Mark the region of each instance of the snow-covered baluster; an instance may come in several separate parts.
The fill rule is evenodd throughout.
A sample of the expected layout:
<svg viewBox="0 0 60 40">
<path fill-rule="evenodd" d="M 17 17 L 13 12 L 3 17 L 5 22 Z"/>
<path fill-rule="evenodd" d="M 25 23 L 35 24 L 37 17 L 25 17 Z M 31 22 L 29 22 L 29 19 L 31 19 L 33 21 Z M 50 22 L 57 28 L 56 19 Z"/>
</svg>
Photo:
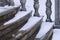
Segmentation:
<svg viewBox="0 0 60 40">
<path fill-rule="evenodd" d="M 34 11 L 34 16 L 36 16 L 40 17 L 38 10 L 39 8 L 39 0 L 34 0 L 34 7 L 35 13 Z"/>
<path fill-rule="evenodd" d="M 26 0 L 20 0 L 21 6 L 21 10 L 19 11 L 26 11 L 26 6 L 25 8 Z"/>
<path fill-rule="evenodd" d="M 47 0 L 46 3 L 46 13 L 47 17 L 46 22 L 52 22 L 51 17 L 52 10 L 51 9 L 51 4 L 52 6 L 51 0 Z"/>
</svg>

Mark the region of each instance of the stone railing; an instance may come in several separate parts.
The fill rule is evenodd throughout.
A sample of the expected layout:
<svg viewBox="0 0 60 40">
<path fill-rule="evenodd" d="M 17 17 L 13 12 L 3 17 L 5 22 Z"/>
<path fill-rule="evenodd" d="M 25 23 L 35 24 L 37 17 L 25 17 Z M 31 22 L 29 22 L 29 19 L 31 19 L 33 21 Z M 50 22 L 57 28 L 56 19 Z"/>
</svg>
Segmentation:
<svg viewBox="0 0 60 40">
<path fill-rule="evenodd" d="M 20 13 L 22 17 L 15 21 L 8 24 L 3 24 L 5 25 L 0 26 L 0 37 L 2 40 L 5 39 L 6 39 L 6 40 L 11 38 L 12 34 L 17 32 L 27 21 L 30 17 L 32 12 L 32 11 L 27 14 L 25 12 L 25 17 L 24 14 L 23 16 L 24 12 L 21 14 L 20 12 L 19 15 Z M 3 37 L 3 35 L 4 35 L 4 36 Z"/>
<path fill-rule="evenodd" d="M 5 22 L 13 18 L 18 11 L 20 6 L 12 8 L 11 9 L 7 8 L 4 10 L 4 7 L 0 9 L 2 10 L 0 13 L 0 25 L 1 25 Z"/>
<path fill-rule="evenodd" d="M 29 33 L 27 32 L 22 30 L 21 32 L 24 33 L 24 34 L 21 35 L 19 32 L 16 33 L 16 35 L 13 35 L 14 36 L 14 40 L 19 40 L 20 39 L 20 40 L 33 40 L 31 38 L 28 37 L 32 37 L 34 39 L 33 36 L 35 37 L 35 34 L 34 35 L 32 35 L 33 34 L 33 32 L 29 35 L 30 31 L 29 31 Z M 52 10 L 51 10 L 52 3 L 51 0 L 46 0 L 46 16 L 47 16 L 46 22 L 52 22 L 51 18 Z M 34 16 L 40 17 L 38 10 L 39 9 L 39 0 L 34 0 L 34 4 L 33 6 L 35 11 L 34 13 Z M 51 29 L 45 35 L 43 35 L 44 37 L 42 40 L 48 40 L 52 34 L 52 29 L 53 29 L 53 26 L 54 24 L 51 26 Z M 19 0 L 22 1 L 21 3 L 22 8 L 21 11 L 26 11 L 26 7 L 25 7 L 26 0 L 24 1 L 23 0 Z M 49 37 L 47 39 L 44 38 Z M 34 31 L 34 29 L 32 30 L 31 31 Z M 24 32 L 26 32 L 27 34 L 24 33 Z M 38 29 L 36 28 L 36 30 Z M 24 5 L 24 7 L 23 6 Z M 38 23 L 37 24 L 38 24 Z M 48 24 L 47 25 L 48 25 Z M 36 31 L 35 31 L 36 32 Z M 20 36 L 19 35 L 20 35 Z M 28 36 L 29 35 L 29 36 Z M 32 36 L 31 35 L 32 35 Z"/>
<path fill-rule="evenodd" d="M 19 29 L 17 33 L 13 34 L 12 35 L 13 39 L 11 40 L 34 40 L 35 37 L 39 30 L 41 26 L 42 21 L 42 17 L 31 17 L 25 25 L 20 29 Z M 30 24 L 31 22 L 31 26 Z M 27 27 L 27 25 L 28 25 L 28 26 Z"/>
<path fill-rule="evenodd" d="M 13 23 L 6 25 L 4 25 L 0 26 L 0 36 L 1 40 L 5 40 L 3 39 L 9 40 L 7 39 L 16 40 L 34 40 L 34 39 L 38 32 L 41 26 L 42 20 L 42 19 L 38 21 L 40 22 L 38 22 L 32 26 L 31 26 L 30 25 L 29 23 L 28 26 L 25 27 L 30 27 L 29 29 L 23 30 L 20 29 L 22 28 L 23 29 L 23 27 L 26 25 L 28 25 L 26 24 L 24 23 L 26 23 L 26 22 L 29 18 L 31 15 L 26 15 L 28 16 L 25 16 L 18 20 Z M 52 10 L 51 9 L 52 4 L 51 0 L 46 0 L 46 13 L 47 17 L 46 22 L 52 22 L 51 17 Z M 33 6 L 35 11 L 34 14 L 35 18 L 37 15 L 37 17 L 41 17 L 39 14 L 38 10 L 39 8 L 39 0 L 34 0 L 34 5 Z M 49 39 L 49 38 L 52 34 L 53 27 L 54 23 L 51 27 L 51 28 L 44 36 L 43 34 L 43 39 L 41 36 L 42 40 L 47 40 Z M 27 11 L 25 6 L 26 2 L 26 0 L 22 0 L 20 1 L 21 3 L 21 10 L 19 11 L 25 11 L 26 12 Z M 15 9 L 17 10 L 13 13 L 17 13 L 17 11 L 19 8 L 19 7 Z M 24 26 L 22 26 L 21 25 L 23 24 L 25 24 L 25 25 Z M 33 21 L 31 22 L 35 23 Z M 46 26 L 45 24 L 44 28 Z M 32 13 L 31 11 L 30 13 Z M 32 19 L 34 20 L 36 19 Z M 19 29 L 20 31 L 18 31 Z M 9 11 L 9 13 L 10 13 L 10 12 Z M 4 18 L 4 20 L 5 20 L 5 19 Z M 23 22 L 22 23 L 22 21 L 23 21 Z M 21 23 L 20 24 L 20 22 L 21 22 Z M 28 23 L 28 22 L 27 21 L 27 23 Z M 47 25 L 48 25 L 48 24 L 47 23 Z M 20 26 L 21 27 L 18 27 Z M 13 31 L 12 32 L 12 30 L 13 30 Z M 46 38 L 47 38 L 48 39 L 46 39 Z"/>
</svg>

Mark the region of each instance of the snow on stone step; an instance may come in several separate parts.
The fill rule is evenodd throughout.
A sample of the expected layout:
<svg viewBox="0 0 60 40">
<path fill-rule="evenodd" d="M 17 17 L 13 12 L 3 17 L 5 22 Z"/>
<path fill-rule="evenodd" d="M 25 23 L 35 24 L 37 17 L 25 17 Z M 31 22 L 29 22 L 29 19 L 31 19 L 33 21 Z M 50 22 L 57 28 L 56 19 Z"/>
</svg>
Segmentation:
<svg viewBox="0 0 60 40">
<path fill-rule="evenodd" d="M 7 9 L 8 8 L 9 9 L 20 6 L 21 5 L 17 5 L 11 6 L 5 5 L 4 7 L 0 7 L 0 9 Z"/>
<path fill-rule="evenodd" d="M 54 23 L 52 22 L 42 22 L 42 24 L 40 30 L 37 35 L 36 38 L 40 38 L 44 36 L 53 26 Z"/>
<path fill-rule="evenodd" d="M 28 22 L 18 31 L 25 30 L 32 28 L 38 21 L 39 23 L 39 19 L 40 21 L 42 17 L 32 17 L 34 16 L 30 17 L 30 20 L 29 18 Z"/>
<path fill-rule="evenodd" d="M 3 11 L 4 11 L 15 8 L 21 6 L 19 5 L 17 6 L 8 6 L 0 7 L 0 12 Z"/>
<path fill-rule="evenodd" d="M 60 29 L 54 29 L 53 32 L 52 40 L 60 40 Z"/>
<path fill-rule="evenodd" d="M 44 20 L 43 21 L 47 20 L 46 19 L 46 15 L 45 11 L 46 9 L 46 5 L 45 7 L 46 0 L 39 0 L 39 13 L 40 15 L 44 15 L 44 19 L 43 17 Z M 33 6 L 34 4 L 34 0 L 26 0 L 26 8 L 32 8 L 30 9 L 34 10 Z M 55 7 L 54 9 L 55 5 L 54 2 L 56 1 L 52 0 L 52 15 L 51 13 L 52 16 L 51 17 L 54 22 L 55 18 L 55 11 L 54 13 Z M 15 5 L 21 5 L 20 2 L 20 0 L 16 0 L 18 1 L 14 0 Z M 33 13 L 34 15 L 34 12 Z"/>
<path fill-rule="evenodd" d="M 20 12 L 20 11 L 15 15 L 16 16 L 7 22 L 3 24 L 6 25 L 14 22 L 28 14 L 30 14 L 28 13 L 32 11 L 30 10 L 29 10 L 25 12 L 24 11 Z"/>
</svg>

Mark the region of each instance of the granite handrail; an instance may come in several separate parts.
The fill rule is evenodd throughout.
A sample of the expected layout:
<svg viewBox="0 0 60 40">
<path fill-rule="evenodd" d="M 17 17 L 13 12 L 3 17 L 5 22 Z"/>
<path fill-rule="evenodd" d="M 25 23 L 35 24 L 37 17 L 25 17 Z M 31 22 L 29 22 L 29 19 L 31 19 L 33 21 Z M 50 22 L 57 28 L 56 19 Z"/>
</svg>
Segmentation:
<svg viewBox="0 0 60 40">
<path fill-rule="evenodd" d="M 5 22 L 13 18 L 18 11 L 20 6 L 17 6 L 19 7 L 15 7 L 10 9 L 6 8 L 4 11 L 1 7 L 2 11 L 1 13 L 0 11 L 0 25 L 1 25 Z M 7 10 L 6 11 L 6 9 L 7 9 Z"/>
<path fill-rule="evenodd" d="M 13 31 L 14 32 L 17 29 L 21 28 L 27 21 L 30 18 L 32 11 L 28 12 L 27 13 L 25 12 L 25 15 L 24 12 L 22 13 L 19 12 L 19 14 L 21 14 L 21 17 L 19 19 L 13 21 L 14 21 L 7 24 L 4 24 L 4 25 L 0 26 L 0 37 L 3 36 L 4 39 L 4 36 L 3 35 L 5 35 L 5 36 L 10 35 L 11 36 L 9 33 L 13 34 L 11 32 Z M 24 14 L 24 15 L 23 14 Z"/>
<path fill-rule="evenodd" d="M 42 22 L 41 28 L 36 37 L 35 36 L 35 40 L 37 39 L 42 40 L 49 40 L 50 39 L 53 32 L 53 30 L 54 22 Z M 47 29 L 46 30 L 46 28 L 47 28 Z"/>
<path fill-rule="evenodd" d="M 38 32 L 41 26 L 42 23 L 42 17 L 41 18 L 40 17 L 37 17 L 37 18 L 33 17 L 31 20 L 28 20 L 28 22 L 16 33 L 15 34 L 12 34 L 12 38 L 14 38 L 12 40 L 14 39 L 14 40 L 18 40 L 19 39 L 19 40 L 33 40 Z M 35 21 L 35 20 L 38 20 L 38 21 Z M 29 21 L 31 21 L 29 22 Z M 35 19 L 34 18 L 35 18 Z M 26 28 L 25 28 L 26 27 Z"/>
</svg>

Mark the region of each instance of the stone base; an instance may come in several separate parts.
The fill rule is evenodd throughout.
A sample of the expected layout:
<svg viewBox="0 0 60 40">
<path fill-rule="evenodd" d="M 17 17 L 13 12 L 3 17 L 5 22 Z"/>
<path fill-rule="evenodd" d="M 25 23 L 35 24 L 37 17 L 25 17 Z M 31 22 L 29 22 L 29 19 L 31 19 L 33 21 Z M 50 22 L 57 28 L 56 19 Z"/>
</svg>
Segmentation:
<svg viewBox="0 0 60 40">
<path fill-rule="evenodd" d="M 36 14 L 35 12 L 33 16 L 41 17 L 40 16 L 38 12 Z"/>
<path fill-rule="evenodd" d="M 19 10 L 21 11 L 26 11 L 26 8 L 22 8 L 22 9 Z"/>
<path fill-rule="evenodd" d="M 46 22 L 52 22 L 52 20 L 50 19 L 46 19 Z"/>
<path fill-rule="evenodd" d="M 54 30 L 56 28 L 60 29 L 60 25 L 54 25 Z"/>
</svg>

